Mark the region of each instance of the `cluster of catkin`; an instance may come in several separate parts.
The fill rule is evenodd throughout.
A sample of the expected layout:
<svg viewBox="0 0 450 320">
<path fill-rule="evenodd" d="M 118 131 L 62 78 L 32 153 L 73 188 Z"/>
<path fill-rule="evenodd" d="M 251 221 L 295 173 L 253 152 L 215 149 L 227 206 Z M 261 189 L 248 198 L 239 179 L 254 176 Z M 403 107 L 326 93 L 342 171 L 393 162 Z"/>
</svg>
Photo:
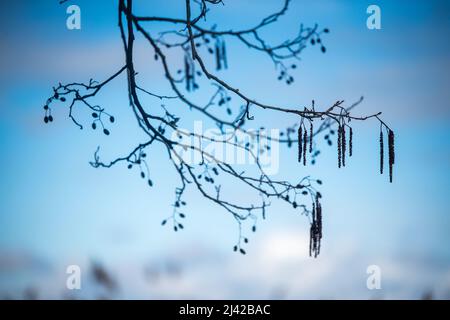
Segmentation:
<svg viewBox="0 0 450 320">
<path fill-rule="evenodd" d="M 222 68 L 226 69 L 228 68 L 227 61 L 225 43 L 223 40 L 217 40 L 215 46 L 216 69 L 217 70 L 221 70 Z"/>
<path fill-rule="evenodd" d="M 339 124 L 337 132 L 338 138 L 337 136 L 337 141 L 338 163 L 338 167 L 340 168 L 342 167 L 340 166 L 345 167 L 346 163 L 346 157 L 347 146 L 346 129 L 346 125 L 345 123 L 343 124 Z M 349 127 L 348 149 L 349 156 L 351 157 L 353 153 L 353 131 L 351 127 Z"/>
<path fill-rule="evenodd" d="M 392 184 L 393 178 L 393 166 L 395 162 L 395 138 L 394 133 L 391 129 L 387 129 L 388 131 L 388 152 L 389 174 L 389 179 Z M 383 129 L 381 126 L 380 131 L 380 136 L 379 140 L 380 146 L 380 173 L 383 174 L 384 166 L 384 144 Z"/>
<path fill-rule="evenodd" d="M 318 198 L 320 198 L 319 194 L 316 194 L 315 203 L 313 203 L 312 216 L 312 222 L 310 228 L 310 239 L 309 252 L 310 256 L 316 257 L 320 254 L 320 250 L 322 235 L 322 208 Z"/>
<path fill-rule="evenodd" d="M 312 153 L 313 131 L 313 125 L 311 121 L 310 125 L 309 132 L 309 138 L 308 136 L 308 132 L 306 128 L 307 127 L 303 128 L 303 124 L 301 123 L 298 129 L 298 162 L 303 162 L 303 165 L 306 166 L 306 158 L 307 150 L 311 153 Z"/>
<path fill-rule="evenodd" d="M 312 206 L 312 220 L 310 228 L 310 239 L 309 252 L 310 256 L 318 257 L 320 250 L 322 235 L 322 208 L 319 201 L 320 197 L 320 193 L 317 193 Z M 337 131 L 337 141 L 338 163 L 338 167 L 344 167 L 346 163 L 346 153 L 348 149 L 348 155 L 351 157 L 353 153 L 353 131 L 351 127 L 344 122 L 339 124 Z M 310 153 L 312 152 L 313 126 L 312 122 L 310 122 L 309 134 L 303 121 L 298 128 L 298 161 L 304 165 L 306 165 L 306 157 L 308 148 Z M 389 179 L 392 184 L 393 179 L 393 166 L 395 162 L 395 139 L 394 132 L 386 126 L 388 134 L 388 140 L 387 138 L 388 148 Z M 380 173 L 383 174 L 384 164 L 384 146 L 383 125 L 380 130 L 379 145 L 380 143 Z M 347 139 L 347 132 L 346 127 L 348 127 L 348 142 Z"/>
</svg>

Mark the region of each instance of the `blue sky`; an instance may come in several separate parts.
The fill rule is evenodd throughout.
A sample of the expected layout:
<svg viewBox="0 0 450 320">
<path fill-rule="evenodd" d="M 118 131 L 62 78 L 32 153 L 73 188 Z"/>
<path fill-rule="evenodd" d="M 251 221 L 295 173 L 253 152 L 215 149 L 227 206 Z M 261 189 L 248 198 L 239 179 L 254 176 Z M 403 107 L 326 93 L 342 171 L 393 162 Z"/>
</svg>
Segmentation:
<svg viewBox="0 0 450 320">
<path fill-rule="evenodd" d="M 106 170 L 94 169 L 88 165 L 98 144 L 105 159 L 124 154 L 144 139 L 135 124 L 132 112 L 128 109 L 125 78 L 116 79 L 95 101 L 105 106 L 117 119 L 108 138 L 91 130 L 79 131 L 67 117 L 67 110 L 62 104 L 55 109 L 55 124 L 44 126 L 42 106 L 57 82 L 103 79 L 123 66 L 123 56 L 116 20 L 116 1 L 72 1 L 81 7 L 82 30 L 70 31 L 65 28 L 65 6 L 48 1 L 20 1 L 1 5 L 2 47 L 0 53 L 0 143 L 1 147 L 0 222 L 0 294 L 17 297 L 29 286 L 38 287 L 43 296 L 54 297 L 70 294 L 64 290 L 66 264 L 79 264 L 87 269 L 90 259 L 98 259 L 117 276 L 123 287 L 117 296 L 126 298 L 181 297 L 263 298 L 268 297 L 303 298 L 420 298 L 424 292 L 431 291 L 439 298 L 450 298 L 449 205 L 448 192 L 450 181 L 449 100 L 450 68 L 450 8 L 447 1 L 376 1 L 382 11 L 382 29 L 374 31 L 366 28 L 368 1 L 295 1 L 286 15 L 264 32 L 273 41 L 295 34 L 300 22 L 309 25 L 316 23 L 332 30 L 324 39 L 328 52 L 323 55 L 317 47 L 306 47 L 296 72 L 294 85 L 288 87 L 276 80 L 277 74 L 269 58 L 231 41 L 227 42 L 230 68 L 220 75 L 260 101 L 276 104 L 308 105 L 313 98 L 318 106 L 325 108 L 341 98 L 350 104 L 363 95 L 366 99 L 354 112 L 360 115 L 383 111 L 383 118 L 396 132 L 397 160 L 393 184 L 378 174 L 378 123 L 369 121 L 355 124 L 355 153 L 346 169 L 337 170 L 335 150 L 324 145 L 317 166 L 304 168 L 296 163 L 295 150 L 287 149 L 280 152 L 281 175 L 296 180 L 307 174 L 323 180 L 324 233 L 323 252 L 317 260 L 307 258 L 308 220 L 283 204 L 273 204 L 266 221 L 258 223 L 258 233 L 251 235 L 246 257 L 231 253 L 236 237 L 236 225 L 231 217 L 193 192 L 188 193 L 186 230 L 177 234 L 159 224 L 170 212 L 177 180 L 162 148 L 152 149 L 149 162 L 155 187 L 150 190 L 136 172 L 130 172 L 124 165 Z M 280 1 L 225 1 L 225 6 L 212 7 L 204 26 L 216 24 L 223 29 L 250 26 L 280 7 Z M 145 87 L 161 93 L 171 94 L 151 51 L 143 39 L 137 38 L 136 64 Z M 138 13 L 176 17 L 183 16 L 183 8 L 174 1 L 135 1 Z M 371 264 L 380 265 L 383 276 L 383 289 L 375 292 L 365 289 L 366 267 Z M 296 121 L 281 115 L 254 111 L 259 125 L 282 128 Z M 159 271 L 159 281 L 142 281 L 146 268 Z M 170 263 L 178 264 L 183 272 L 177 276 L 164 273 Z M 87 284 L 76 296 L 95 297 L 96 290 Z M 199 116 L 186 113 L 183 124 L 188 128 Z M 194 96 L 197 101 L 205 101 L 210 91 L 204 90 Z M 154 34 L 164 29 L 149 24 L 147 29 Z M 176 63 L 181 63 L 179 52 L 168 55 Z M 80 109 L 79 118 L 89 125 L 88 118 Z M 233 196 L 241 197 L 243 190 L 236 189 Z M 149 99 L 149 105 L 160 103 Z M 170 108 L 178 107 L 168 102 Z"/>
</svg>

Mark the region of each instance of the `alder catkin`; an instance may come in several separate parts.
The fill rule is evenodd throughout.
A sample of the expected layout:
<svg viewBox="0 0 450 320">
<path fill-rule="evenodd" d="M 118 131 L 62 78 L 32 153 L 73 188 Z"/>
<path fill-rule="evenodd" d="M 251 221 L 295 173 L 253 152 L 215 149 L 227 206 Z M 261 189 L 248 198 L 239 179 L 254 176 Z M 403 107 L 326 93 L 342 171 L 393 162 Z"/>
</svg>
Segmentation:
<svg viewBox="0 0 450 320">
<path fill-rule="evenodd" d="M 225 41 L 222 41 L 221 51 L 222 49 L 221 54 L 222 58 L 224 67 L 226 69 L 228 68 L 226 52 L 225 43 Z"/>
<path fill-rule="evenodd" d="M 322 209 L 319 200 L 320 197 L 318 193 L 316 196 L 315 202 L 313 202 L 311 216 L 312 214 L 312 220 L 310 228 L 310 237 L 309 252 L 310 256 L 317 257 L 320 253 L 322 234 Z"/>
<path fill-rule="evenodd" d="M 337 143 L 338 161 L 338 168 L 341 168 L 342 157 L 341 156 L 342 152 L 341 145 L 341 132 L 340 127 L 339 125 L 337 132 Z"/>
<path fill-rule="evenodd" d="M 302 128 L 301 123 L 298 129 L 298 162 L 302 163 L 301 162 L 302 158 L 302 150 L 303 146 L 302 141 Z"/>
<path fill-rule="evenodd" d="M 185 71 L 186 89 L 188 91 L 190 91 L 190 73 L 188 60 L 186 56 L 185 55 L 184 64 Z"/>
<path fill-rule="evenodd" d="M 306 157 L 307 143 L 308 135 L 307 137 L 307 132 L 306 127 L 303 134 L 303 165 L 306 166 Z"/>
<path fill-rule="evenodd" d="M 389 159 L 389 175 L 390 181 L 392 184 L 393 178 L 393 165 L 395 161 L 394 139 L 394 133 L 393 131 L 389 129 L 388 137 L 388 141 Z"/>
<path fill-rule="evenodd" d="M 380 146 L 380 174 L 383 174 L 384 158 L 384 152 L 383 137 L 383 133 L 381 128 L 380 133 L 380 142 L 379 140 Z"/>
<path fill-rule="evenodd" d="M 311 121 L 310 126 L 310 130 L 309 145 L 309 153 L 312 153 L 312 149 L 313 135 L 313 125 Z"/>
<path fill-rule="evenodd" d="M 321 245 L 322 233 L 322 209 L 321 205 L 319 201 L 319 197 L 317 194 L 316 199 L 316 210 L 317 230 L 317 241 L 316 239 L 317 244 L 316 257 L 320 254 Z"/>
<path fill-rule="evenodd" d="M 350 126 L 349 135 L 349 157 L 351 157 L 353 152 L 353 142 L 352 144 L 353 136 L 353 132 L 351 127 Z"/>
<path fill-rule="evenodd" d="M 215 47 L 216 65 L 216 70 L 220 70 L 221 68 L 221 51 L 218 44 L 216 43 Z"/>
<path fill-rule="evenodd" d="M 345 126 L 344 123 L 341 127 L 341 140 L 342 148 L 341 152 L 342 156 L 342 166 L 345 167 L 345 162 L 346 144 L 345 130 Z"/>
<path fill-rule="evenodd" d="M 312 220 L 310 228 L 310 237 L 309 250 L 309 254 L 311 257 L 314 250 L 315 236 L 315 224 L 316 226 L 315 220 L 315 216 L 316 212 L 315 207 L 315 203 L 313 203 L 313 206 L 311 214 L 312 218 Z"/>
</svg>

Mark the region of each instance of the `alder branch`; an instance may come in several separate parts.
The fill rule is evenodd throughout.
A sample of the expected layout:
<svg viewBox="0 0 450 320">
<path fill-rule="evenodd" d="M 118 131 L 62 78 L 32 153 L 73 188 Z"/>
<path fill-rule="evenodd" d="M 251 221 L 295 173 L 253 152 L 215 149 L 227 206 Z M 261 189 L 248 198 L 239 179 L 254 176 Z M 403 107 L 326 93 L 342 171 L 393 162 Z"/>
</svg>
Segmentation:
<svg viewBox="0 0 450 320">
<path fill-rule="evenodd" d="M 377 120 L 380 125 L 381 145 L 384 130 L 388 132 L 390 181 L 394 162 L 394 133 L 381 118 L 381 112 L 363 116 L 354 116 L 352 110 L 363 101 L 363 97 L 348 107 L 340 100 L 324 108 L 317 108 L 314 101 L 308 106 L 286 106 L 269 104 L 258 100 L 219 76 L 220 71 L 228 68 L 226 45 L 227 39 L 236 39 L 250 49 L 267 54 L 280 72 L 277 78 L 292 86 L 294 79 L 291 73 L 298 66 L 291 61 L 300 61 L 300 55 L 307 46 L 319 44 L 322 52 L 327 52 L 321 37 L 330 31 L 326 28 L 319 30 L 318 25 L 304 27 L 301 23 L 297 35 L 278 44 L 271 44 L 262 35 L 261 30 L 277 22 L 288 11 L 290 0 L 285 0 L 280 10 L 264 18 L 257 25 L 239 30 L 220 30 L 215 26 L 209 28 L 199 24 L 204 21 L 211 6 L 224 3 L 220 0 L 197 0 L 199 13 L 195 14 L 190 0 L 185 0 L 185 18 L 175 18 L 134 15 L 132 0 L 119 0 L 118 11 L 118 24 L 125 57 L 125 65 L 102 82 L 60 84 L 53 88 L 53 94 L 44 106 L 46 123 L 53 121 L 51 105 L 56 99 L 68 103 L 69 117 L 79 128 L 84 128 L 74 116 L 73 110 L 77 105 L 86 106 L 94 119 L 91 126 L 94 130 L 100 125 L 106 135 L 111 133 L 105 126 L 106 121 L 115 122 L 115 118 L 103 108 L 90 102 L 103 88 L 126 71 L 128 100 L 138 125 L 148 137 L 147 141 L 141 143 L 124 155 L 109 161 L 101 161 L 99 146 L 90 164 L 96 168 L 108 168 L 123 163 L 131 170 L 138 169 L 140 175 L 153 188 L 152 174 L 147 161 L 149 151 L 155 144 L 162 145 L 179 179 L 171 214 L 164 218 L 162 224 L 171 223 L 174 230 L 178 231 L 184 227 L 186 201 L 184 195 L 188 187 L 196 190 L 199 195 L 221 208 L 236 220 L 238 227 L 238 238 L 233 249 L 243 254 L 249 237 L 245 236 L 244 222 L 250 221 L 251 230 L 255 231 L 259 217 L 266 219 L 267 210 L 274 200 L 284 202 L 310 220 L 310 255 L 316 257 L 320 252 L 322 233 L 322 196 L 318 189 L 322 181 L 308 176 L 291 181 L 274 179 L 266 171 L 261 161 L 262 154 L 270 152 L 271 142 L 291 147 L 295 143 L 298 147 L 298 160 L 305 165 L 309 162 L 313 165 L 320 152 L 316 138 L 324 132 L 326 141 L 332 146 L 332 136 L 336 135 L 339 167 L 346 165 L 346 152 L 350 157 L 353 152 L 351 121 Z M 164 76 L 172 94 L 160 94 L 140 85 L 134 65 L 134 53 L 135 33 L 140 35 L 147 41 L 156 61 L 161 64 Z M 181 108 L 176 113 L 162 103 L 159 109 L 151 108 L 142 98 L 143 94 L 151 99 L 175 101 L 181 107 L 216 125 L 220 133 L 214 136 L 182 129 L 179 125 Z M 281 132 L 279 137 L 273 137 L 262 128 L 255 130 L 249 128 L 248 123 L 255 121 L 254 108 L 283 115 L 294 124 Z M 254 165 L 248 172 L 241 171 L 237 165 L 219 157 L 202 147 L 205 143 L 216 143 L 230 147 L 247 155 Z M 225 194 L 224 189 L 230 186 L 230 180 L 233 188 L 240 188 L 260 200 L 254 201 L 250 195 L 246 203 L 242 203 Z M 194 102 L 191 92 L 200 89 L 200 82 L 209 84 L 214 90 L 209 99 L 203 102 Z M 142 25 L 149 22 L 181 26 L 182 29 L 171 29 L 154 36 Z M 176 50 L 184 55 L 183 66 L 174 73 L 173 69 L 180 65 L 180 61 L 170 60 L 167 54 L 168 50 Z M 203 46 L 216 63 L 216 71 L 209 70 L 201 50 Z M 187 161 L 184 156 L 187 151 L 199 156 L 199 161 Z M 227 116 L 220 115 L 222 107 L 226 107 Z M 168 40 L 169 35 L 176 40 Z M 203 75 L 203 81 L 197 80 Z"/>
</svg>

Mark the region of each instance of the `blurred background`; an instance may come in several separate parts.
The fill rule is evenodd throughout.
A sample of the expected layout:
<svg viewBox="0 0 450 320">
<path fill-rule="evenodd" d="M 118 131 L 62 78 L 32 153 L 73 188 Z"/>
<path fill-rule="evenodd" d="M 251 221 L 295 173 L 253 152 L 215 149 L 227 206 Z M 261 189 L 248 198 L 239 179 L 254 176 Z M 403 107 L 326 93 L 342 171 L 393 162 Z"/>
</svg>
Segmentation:
<svg viewBox="0 0 450 320">
<path fill-rule="evenodd" d="M 327 27 L 331 32 L 322 38 L 328 50 L 324 55 L 317 46 L 306 48 L 293 75 L 296 81 L 290 86 L 277 80 L 278 73 L 269 58 L 230 39 L 227 43 L 229 70 L 219 72 L 224 78 L 260 101 L 281 105 L 309 105 L 314 98 L 317 109 L 324 109 L 341 99 L 349 105 L 364 95 L 364 101 L 353 111 L 356 116 L 382 111 L 382 117 L 396 132 L 396 160 L 393 184 L 379 174 L 378 144 L 379 126 L 375 120 L 354 124 L 354 155 L 344 169 L 337 169 L 336 150 L 319 139 L 322 152 L 315 166 L 302 167 L 296 162 L 296 149 L 281 148 L 279 176 L 295 181 L 308 174 L 322 180 L 324 231 L 321 254 L 316 260 L 308 256 L 309 234 L 308 219 L 286 205 L 275 201 L 255 234 L 247 227 L 243 231 L 249 238 L 245 256 L 232 252 L 238 233 L 236 223 L 230 215 L 191 190 L 187 194 L 185 229 L 177 233 L 159 223 L 171 213 L 178 180 L 162 149 L 154 148 L 147 152 L 154 188 L 149 188 L 136 171 L 128 171 L 125 164 L 109 169 L 95 169 L 88 165 L 98 144 L 104 161 L 126 154 L 144 139 L 128 106 L 125 76 L 118 78 L 93 100 L 117 118 L 109 136 L 90 130 L 80 130 L 69 120 L 67 105 L 55 104 L 53 124 L 45 126 L 43 106 L 57 83 L 105 79 L 125 64 L 117 21 L 117 1 L 73 1 L 60 5 L 57 0 L 33 1 L 20 0 L 0 3 L 0 147 L 0 299 L 27 299 L 118 299 L 214 298 L 233 299 L 450 299 L 450 225 L 448 192 L 450 185 L 450 3 L 446 1 L 293 1 L 287 13 L 276 23 L 266 28 L 263 35 L 275 42 L 296 35 L 299 25 Z M 203 25 L 220 29 L 237 29 L 252 26 L 281 7 L 282 1 L 224 0 L 225 5 L 212 6 Z M 138 36 L 135 49 L 136 67 L 143 87 L 162 94 L 171 93 L 146 41 Z M 135 1 L 135 12 L 140 15 L 184 17 L 184 1 Z M 280 114 L 254 111 L 258 126 L 285 128 L 296 121 Z M 381 31 L 366 28 L 367 6 L 377 4 L 381 9 Z M 71 3 L 81 7 L 81 30 L 68 30 L 66 9 Z M 79 265 L 81 269 L 81 290 L 67 290 L 67 265 Z M 381 290 L 367 290 L 367 270 L 369 265 L 378 265 L 381 271 Z M 192 98 L 205 103 L 212 89 L 206 84 Z M 78 107 L 74 113 L 89 128 L 89 112 Z M 173 69 L 182 65 L 182 52 L 170 52 Z M 147 28 L 153 35 L 174 26 L 147 24 Z M 245 199 L 245 189 L 236 188 L 230 192 L 233 199 Z M 198 115 L 187 113 L 183 118 L 185 128 L 191 125 Z M 161 101 L 148 99 L 148 105 L 159 105 Z M 231 103 L 237 111 L 241 102 L 236 99 Z M 168 107 L 177 108 L 177 102 L 167 102 Z"/>
</svg>

